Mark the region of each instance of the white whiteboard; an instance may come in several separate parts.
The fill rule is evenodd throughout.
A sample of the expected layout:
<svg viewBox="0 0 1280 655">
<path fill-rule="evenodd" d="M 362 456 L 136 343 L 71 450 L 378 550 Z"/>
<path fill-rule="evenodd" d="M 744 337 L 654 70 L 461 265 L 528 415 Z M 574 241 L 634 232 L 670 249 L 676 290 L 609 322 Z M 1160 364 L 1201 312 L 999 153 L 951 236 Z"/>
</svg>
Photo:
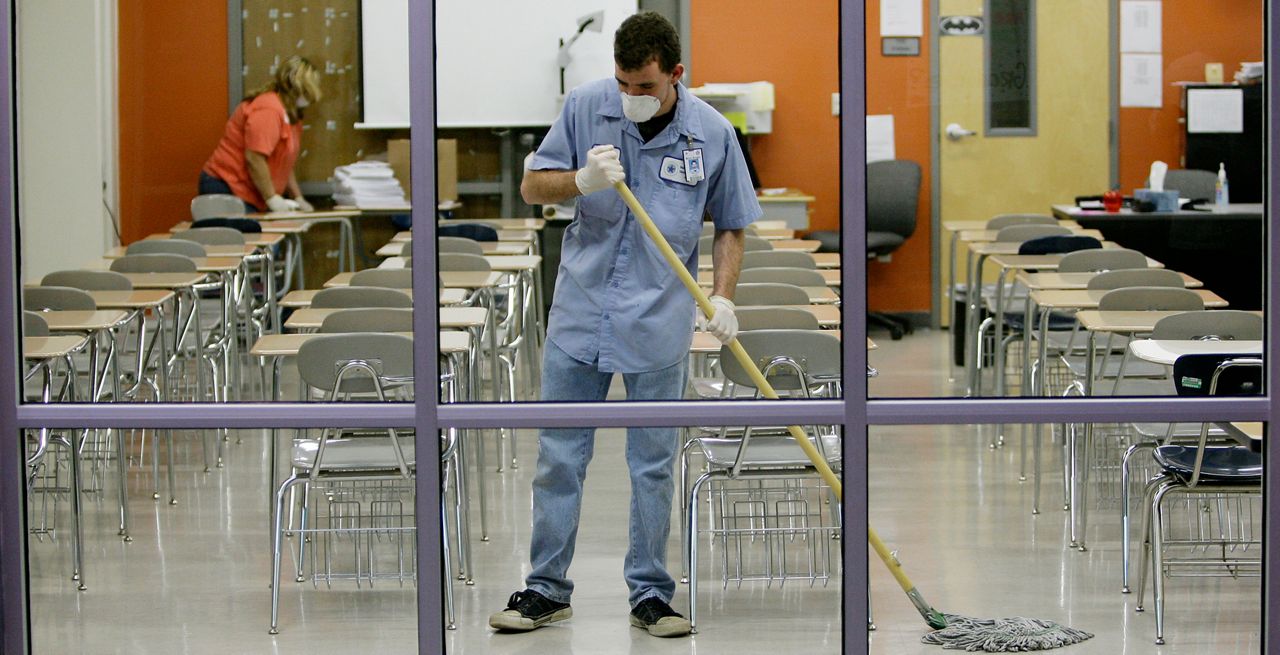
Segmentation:
<svg viewBox="0 0 1280 655">
<path fill-rule="evenodd" d="M 585 32 L 571 48 L 572 60 L 565 73 L 565 92 L 582 83 L 614 75 L 612 44 L 614 32 L 624 19 L 637 11 L 637 0 L 556 0 L 552 2 L 530 2 L 526 0 L 436 0 L 437 122 L 442 127 L 550 126 L 558 114 L 560 85 L 557 58 L 560 39 L 568 40 L 577 31 L 577 18 L 604 9 L 602 32 Z M 408 36 L 407 0 L 362 0 L 362 21 L 364 127 L 408 126 Z"/>
</svg>

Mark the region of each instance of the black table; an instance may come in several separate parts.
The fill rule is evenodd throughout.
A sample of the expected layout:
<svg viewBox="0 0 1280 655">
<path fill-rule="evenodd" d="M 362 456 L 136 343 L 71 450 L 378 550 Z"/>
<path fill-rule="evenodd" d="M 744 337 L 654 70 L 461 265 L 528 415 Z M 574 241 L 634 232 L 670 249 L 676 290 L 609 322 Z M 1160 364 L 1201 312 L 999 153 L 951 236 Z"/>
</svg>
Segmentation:
<svg viewBox="0 0 1280 655">
<path fill-rule="evenodd" d="M 1265 229 L 1262 203 L 1208 207 L 1206 211 L 1187 211 L 1138 213 L 1126 208 L 1117 213 L 1109 213 L 1099 210 L 1082 210 L 1072 205 L 1054 205 L 1052 209 L 1056 218 L 1074 220 L 1084 228 L 1099 229 L 1106 239 L 1141 252 L 1163 263 L 1168 269 L 1186 273 L 1203 281 L 1204 285 L 1226 299 L 1232 309 L 1261 310 L 1263 305 L 1265 245 Z"/>
</svg>

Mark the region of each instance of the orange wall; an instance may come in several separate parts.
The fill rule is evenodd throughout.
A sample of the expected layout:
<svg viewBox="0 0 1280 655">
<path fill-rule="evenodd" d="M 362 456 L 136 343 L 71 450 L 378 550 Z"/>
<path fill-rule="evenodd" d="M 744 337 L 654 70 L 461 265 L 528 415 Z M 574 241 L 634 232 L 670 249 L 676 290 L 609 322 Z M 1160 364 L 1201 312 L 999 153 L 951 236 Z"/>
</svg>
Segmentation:
<svg viewBox="0 0 1280 655">
<path fill-rule="evenodd" d="M 804 0 L 797 2 L 778 2 L 774 0 L 697 0 L 691 3 L 691 70 L 695 84 L 769 81 L 775 85 L 776 99 L 772 134 L 751 136 L 752 157 L 764 187 L 795 187 L 814 196 L 810 229 L 836 230 L 839 224 L 839 119 L 831 113 L 831 94 L 839 91 L 838 44 L 838 6 L 836 0 Z"/>
<path fill-rule="evenodd" d="M 169 0 L 133 0 L 119 3 L 119 86 L 120 218 L 123 240 L 128 243 L 154 232 L 165 232 L 177 221 L 189 219 L 189 202 L 196 193 L 199 170 L 217 143 L 227 116 L 227 2 L 173 2 Z"/>
<path fill-rule="evenodd" d="M 777 103 L 772 134 L 752 136 L 752 154 L 762 182 L 767 187 L 798 187 L 816 197 L 810 224 L 813 230 L 834 230 L 839 228 L 839 119 L 831 114 L 831 94 L 839 89 L 838 3 L 834 0 L 804 0 L 796 3 L 770 0 L 698 0 L 691 4 L 691 60 L 694 83 L 768 80 L 775 85 Z M 929 106 L 928 45 L 925 41 L 920 57 L 880 57 L 878 3 L 867 3 L 869 66 L 868 114 L 889 113 L 895 114 L 897 157 L 918 162 L 924 170 L 917 232 L 888 264 L 870 263 L 868 298 L 872 309 L 890 311 L 928 311 L 930 307 Z"/>
<path fill-rule="evenodd" d="M 1225 81 L 1230 81 L 1241 61 L 1261 61 L 1263 57 L 1263 2 L 1259 0 L 1235 0 L 1205 3 L 1201 0 L 1164 0 L 1162 14 L 1163 79 L 1165 86 L 1162 109 L 1120 108 L 1120 188 L 1127 193 L 1145 185 L 1151 161 L 1162 160 L 1173 168 L 1181 168 L 1180 160 L 1185 146 L 1184 126 L 1179 123 L 1181 91 L 1169 84 L 1178 81 L 1204 81 L 1204 63 L 1219 62 L 1223 64 Z"/>
</svg>

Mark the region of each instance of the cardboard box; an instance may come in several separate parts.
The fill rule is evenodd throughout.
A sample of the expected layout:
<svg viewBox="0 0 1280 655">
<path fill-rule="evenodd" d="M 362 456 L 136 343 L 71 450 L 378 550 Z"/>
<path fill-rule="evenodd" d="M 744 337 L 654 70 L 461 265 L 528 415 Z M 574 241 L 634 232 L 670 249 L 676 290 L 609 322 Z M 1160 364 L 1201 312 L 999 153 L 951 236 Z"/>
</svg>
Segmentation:
<svg viewBox="0 0 1280 655">
<path fill-rule="evenodd" d="M 452 139 L 439 139 L 437 143 L 437 202 L 457 200 L 458 173 L 457 142 Z M 406 198 L 411 200 L 411 170 L 410 139 L 393 139 L 388 141 L 388 163 L 392 168 L 396 178 L 404 189 Z"/>
</svg>

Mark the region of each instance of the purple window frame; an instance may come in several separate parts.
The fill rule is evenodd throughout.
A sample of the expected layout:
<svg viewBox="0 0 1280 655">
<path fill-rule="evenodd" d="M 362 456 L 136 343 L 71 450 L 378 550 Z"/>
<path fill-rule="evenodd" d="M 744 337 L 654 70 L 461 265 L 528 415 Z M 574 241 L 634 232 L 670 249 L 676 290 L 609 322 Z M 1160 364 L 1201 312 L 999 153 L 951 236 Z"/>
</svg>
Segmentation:
<svg viewBox="0 0 1280 655">
<path fill-rule="evenodd" d="M 0 69 L 0 104 L 7 112 L 0 134 L 0 223 L 0 281 L 9 292 L 0 294 L 0 372 L 0 414 L 0 435 L 35 427 L 319 427 L 339 421 L 351 426 L 415 426 L 423 453 L 439 446 L 427 436 L 444 427 L 653 426 L 723 424 L 774 424 L 795 421 L 843 424 L 846 435 L 864 435 L 869 425 L 923 425 L 1138 420 L 1262 420 L 1276 416 L 1280 395 L 1271 394 L 1280 359 L 1272 356 L 1272 344 L 1280 343 L 1280 330 L 1270 314 L 1267 318 L 1267 396 L 1247 399 L 1082 399 L 1060 400 L 984 399 L 867 399 L 865 378 L 848 375 L 843 400 L 804 402 L 680 402 L 666 403 L 522 405 L 477 404 L 439 406 L 435 394 L 419 394 L 414 404 L 331 406 L 295 403 L 168 405 L 21 405 L 17 375 L 19 350 L 16 332 L 19 256 L 16 247 L 13 42 L 15 28 L 12 3 L 0 5 L 0 50 L 9 54 Z M 840 0 L 841 135 L 842 192 L 842 239 L 848 253 L 865 251 L 865 92 L 865 0 Z M 22 456 L 16 439 L 0 450 L 0 652 L 29 653 Z M 434 0 L 410 0 L 411 118 L 415 167 L 412 183 L 417 226 L 431 226 L 434 201 L 434 68 L 421 62 L 434 62 Z M 843 594 L 844 652 L 866 652 L 867 492 L 865 484 L 846 484 Z M 419 652 L 443 653 L 442 592 L 439 576 L 419 576 Z M 1265 528 L 1263 593 L 1263 644 L 1265 652 L 1280 652 L 1280 632 L 1266 630 L 1278 589 L 1272 544 L 1280 543 L 1280 522 L 1267 521 Z M 415 367 L 427 377 L 436 376 L 436 306 L 424 303 L 415 314 Z M 432 515 L 419 520 L 419 571 L 441 570 L 439 522 Z M 433 288 L 434 239 L 415 239 L 414 286 Z M 439 471 L 425 466 L 417 477 L 418 508 L 438 508 Z M 1277 249 L 1275 171 L 1268 154 L 1268 260 Z M 865 259 L 847 256 L 842 272 L 844 289 L 865 289 Z M 864 348 L 844 349 L 844 370 L 859 371 L 867 364 Z M 847 448 L 845 465 L 848 472 L 867 469 L 865 448 Z M 847 295 L 845 309 L 852 317 L 866 313 L 866 293 Z M 845 324 L 846 343 L 858 344 L 866 337 L 863 321 Z M 1280 476 L 1265 476 L 1265 503 L 1280 496 Z M 1267 308 L 1280 302 L 1274 273 L 1268 268 Z M 1267 67 L 1269 113 L 1280 96 L 1271 67 Z M 1280 470 L 1280 448 L 1266 450 L 1267 471 Z M 1268 13 L 1265 49 L 1274 53 L 1276 38 Z M 1272 134 L 1273 114 L 1268 113 L 1268 135 Z"/>
</svg>

